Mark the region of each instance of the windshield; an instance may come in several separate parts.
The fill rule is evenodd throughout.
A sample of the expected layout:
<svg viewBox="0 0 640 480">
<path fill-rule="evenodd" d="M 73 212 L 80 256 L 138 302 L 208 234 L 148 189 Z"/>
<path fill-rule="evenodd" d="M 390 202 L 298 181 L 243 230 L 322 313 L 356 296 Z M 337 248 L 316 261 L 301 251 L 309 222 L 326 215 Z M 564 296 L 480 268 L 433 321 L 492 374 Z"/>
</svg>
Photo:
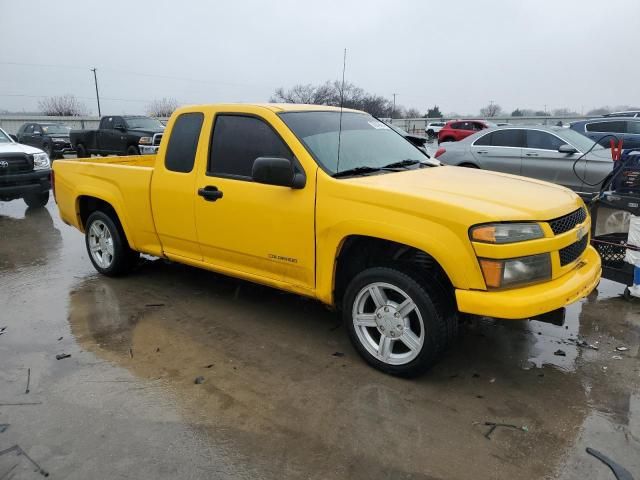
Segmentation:
<svg viewBox="0 0 640 480">
<path fill-rule="evenodd" d="M 160 121 L 154 118 L 142 117 L 138 117 L 134 118 L 129 118 L 125 119 L 126 124 L 129 129 L 140 129 L 157 130 L 161 130 L 165 127 Z"/>
<path fill-rule="evenodd" d="M 2 130 L 0 128 L 0 144 L 5 143 L 12 143 L 12 139 Z"/>
<path fill-rule="evenodd" d="M 42 125 L 42 129 L 45 134 L 69 134 L 70 129 L 72 128 L 62 125 Z"/>
<path fill-rule="evenodd" d="M 340 162 L 338 166 L 338 133 L 340 126 L 340 111 L 316 111 L 314 112 L 288 112 L 279 114 L 283 120 L 320 164 L 333 175 L 338 172 L 363 167 L 379 168 L 405 160 L 409 160 L 439 166 L 439 162 L 428 159 L 423 153 L 400 135 L 384 124 L 368 114 L 348 112 L 342 113 L 342 129 L 340 137 Z"/>
<path fill-rule="evenodd" d="M 578 149 L 582 153 L 586 152 L 593 147 L 593 150 L 598 150 L 604 148 L 602 146 L 597 144 L 594 146 L 594 141 L 578 132 L 574 130 L 570 129 L 563 129 L 561 130 L 555 130 L 554 133 Z"/>
</svg>

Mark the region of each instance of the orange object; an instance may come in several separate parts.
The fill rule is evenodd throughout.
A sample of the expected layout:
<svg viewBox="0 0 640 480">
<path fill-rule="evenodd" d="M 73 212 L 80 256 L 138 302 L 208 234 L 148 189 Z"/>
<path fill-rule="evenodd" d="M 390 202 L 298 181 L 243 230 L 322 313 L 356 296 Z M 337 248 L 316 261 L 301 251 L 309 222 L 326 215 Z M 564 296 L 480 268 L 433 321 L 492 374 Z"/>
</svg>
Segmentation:
<svg viewBox="0 0 640 480">
<path fill-rule="evenodd" d="M 479 261 L 483 274 L 485 281 L 487 287 L 492 288 L 500 288 L 502 279 L 502 274 L 504 263 L 498 260 L 483 259 L 479 259 Z"/>
<path fill-rule="evenodd" d="M 495 238 L 495 226 L 482 226 L 472 229 L 472 240 L 486 242 L 495 243 L 496 239 Z"/>
</svg>

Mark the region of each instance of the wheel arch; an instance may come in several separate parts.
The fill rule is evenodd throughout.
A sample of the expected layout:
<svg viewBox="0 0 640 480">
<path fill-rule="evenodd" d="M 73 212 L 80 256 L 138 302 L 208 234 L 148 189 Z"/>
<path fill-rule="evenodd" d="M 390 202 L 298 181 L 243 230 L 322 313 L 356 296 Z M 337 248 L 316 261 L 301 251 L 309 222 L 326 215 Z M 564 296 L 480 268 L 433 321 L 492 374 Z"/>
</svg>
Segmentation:
<svg viewBox="0 0 640 480">
<path fill-rule="evenodd" d="M 422 277 L 425 281 L 433 278 L 448 294 L 450 301 L 455 302 L 454 286 L 448 274 L 435 257 L 423 249 L 404 243 L 373 236 L 357 234 L 352 234 L 343 238 L 336 251 L 332 282 L 332 302 L 336 307 L 340 305 L 346 289 L 351 279 L 361 271 L 374 266 L 391 267 Z"/>
<path fill-rule="evenodd" d="M 118 211 L 113 202 L 108 201 L 98 196 L 88 195 L 79 195 L 76 200 L 76 213 L 78 221 L 78 225 L 81 227 L 81 231 L 85 232 L 86 223 L 89 217 L 93 212 L 100 211 L 110 216 L 119 227 L 130 248 L 135 249 L 135 246 L 132 241 L 131 236 L 127 233 L 126 222 L 123 221 L 123 217 Z"/>
</svg>

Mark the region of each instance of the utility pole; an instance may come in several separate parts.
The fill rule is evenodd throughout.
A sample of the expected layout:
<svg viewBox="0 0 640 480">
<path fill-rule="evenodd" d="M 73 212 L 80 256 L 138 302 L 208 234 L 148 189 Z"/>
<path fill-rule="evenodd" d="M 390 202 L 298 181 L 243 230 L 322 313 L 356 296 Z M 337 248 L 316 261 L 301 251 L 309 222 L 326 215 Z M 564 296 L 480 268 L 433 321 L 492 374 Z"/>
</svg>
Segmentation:
<svg viewBox="0 0 640 480">
<path fill-rule="evenodd" d="M 100 104 L 99 95 L 98 84 L 97 80 L 96 69 L 95 67 L 91 69 L 89 69 L 93 72 L 94 76 L 94 81 L 95 85 L 97 102 L 98 111 L 98 115 L 100 118 L 101 114 Z"/>
<path fill-rule="evenodd" d="M 393 120 L 393 115 L 395 111 L 396 99 L 396 93 L 393 93 L 393 105 L 391 115 L 391 120 Z"/>
</svg>

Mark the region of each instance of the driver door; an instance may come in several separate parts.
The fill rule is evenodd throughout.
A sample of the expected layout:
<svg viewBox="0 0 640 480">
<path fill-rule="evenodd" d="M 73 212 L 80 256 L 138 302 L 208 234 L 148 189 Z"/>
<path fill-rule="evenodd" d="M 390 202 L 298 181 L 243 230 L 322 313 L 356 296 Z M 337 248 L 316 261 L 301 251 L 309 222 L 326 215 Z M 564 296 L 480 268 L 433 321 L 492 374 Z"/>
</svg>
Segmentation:
<svg viewBox="0 0 640 480">
<path fill-rule="evenodd" d="M 296 161 L 290 149 L 275 129 L 262 118 L 255 115 L 217 113 L 214 119 L 213 133 L 210 142 L 206 170 L 199 171 L 196 182 L 197 195 L 195 202 L 196 224 L 200 246 L 205 261 L 215 268 L 243 273 L 246 277 L 258 280 L 263 278 L 311 289 L 315 287 L 315 172 L 306 172 L 306 185 L 301 189 L 257 183 L 252 180 L 253 163 L 257 157 L 284 157 Z M 213 197 L 203 192 L 212 190 L 220 192 Z"/>
</svg>

